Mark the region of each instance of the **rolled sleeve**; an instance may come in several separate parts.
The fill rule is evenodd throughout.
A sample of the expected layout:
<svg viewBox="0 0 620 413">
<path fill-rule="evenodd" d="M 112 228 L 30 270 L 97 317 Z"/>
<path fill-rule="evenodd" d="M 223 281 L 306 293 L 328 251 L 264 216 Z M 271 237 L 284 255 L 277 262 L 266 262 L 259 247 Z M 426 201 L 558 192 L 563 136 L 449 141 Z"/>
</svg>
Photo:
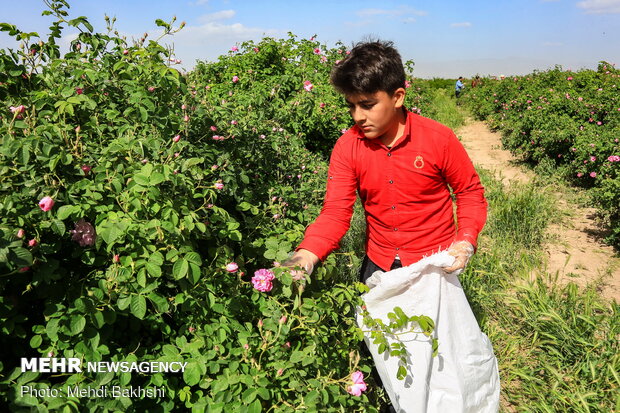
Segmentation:
<svg viewBox="0 0 620 413">
<path fill-rule="evenodd" d="M 444 155 L 444 177 L 451 188 L 456 198 L 457 213 L 457 232 L 455 241 L 467 240 L 476 248 L 478 236 L 486 222 L 488 204 L 484 195 L 484 189 L 472 162 L 463 146 L 456 136 L 452 134 L 447 142 Z"/>
</svg>

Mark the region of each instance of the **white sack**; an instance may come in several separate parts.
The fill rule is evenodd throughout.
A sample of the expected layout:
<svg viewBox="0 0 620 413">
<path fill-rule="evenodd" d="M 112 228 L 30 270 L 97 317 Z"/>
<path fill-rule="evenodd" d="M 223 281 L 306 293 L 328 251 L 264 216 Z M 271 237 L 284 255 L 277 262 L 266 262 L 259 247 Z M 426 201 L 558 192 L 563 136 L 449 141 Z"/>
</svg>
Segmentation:
<svg viewBox="0 0 620 413">
<path fill-rule="evenodd" d="M 376 272 L 365 283 L 372 289 L 362 297 L 371 316 L 382 319 L 388 325 L 390 321 L 386 315 L 398 306 L 407 316 L 422 315 L 430 317 L 435 323 L 434 337 L 438 339 L 438 355 L 433 358 L 430 339 L 422 334 L 408 333 L 398 338 L 406 345 L 408 356 L 407 376 L 404 381 L 396 378 L 400 358 L 378 354 L 378 345 L 373 344 L 369 333 L 365 333 L 365 341 L 373 357 L 376 367 L 396 412 L 431 413 L 494 413 L 498 411 L 500 388 L 497 363 L 489 338 L 480 330 L 457 276 L 460 271 L 450 274 L 444 272 L 441 267 L 452 264 L 454 258 L 444 251 L 423 259 L 412 265 L 387 272 Z M 358 314 L 358 323 L 364 331 L 363 318 Z"/>
</svg>

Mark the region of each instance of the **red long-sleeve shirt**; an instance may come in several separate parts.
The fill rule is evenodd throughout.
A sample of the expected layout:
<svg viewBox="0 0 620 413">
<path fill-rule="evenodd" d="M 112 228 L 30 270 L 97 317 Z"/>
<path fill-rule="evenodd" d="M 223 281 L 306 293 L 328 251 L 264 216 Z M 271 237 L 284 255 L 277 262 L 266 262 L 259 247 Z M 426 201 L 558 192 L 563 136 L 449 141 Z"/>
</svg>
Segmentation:
<svg viewBox="0 0 620 413">
<path fill-rule="evenodd" d="M 425 256 L 446 248 L 454 241 L 466 240 L 476 246 L 478 235 L 486 222 L 487 206 L 482 185 L 471 161 L 461 143 L 449 128 L 439 123 L 408 111 L 405 132 L 390 149 L 378 139 L 367 139 L 356 125 L 339 138 L 331 155 L 324 206 L 316 221 L 307 228 L 304 239 L 297 248 L 312 251 L 322 261 L 339 246 L 339 242 L 349 228 L 357 190 L 366 213 L 366 250 L 368 258 L 387 271 L 397 254 L 405 267 Z M 449 186 L 456 196 L 458 231 L 455 221 Z"/>
</svg>

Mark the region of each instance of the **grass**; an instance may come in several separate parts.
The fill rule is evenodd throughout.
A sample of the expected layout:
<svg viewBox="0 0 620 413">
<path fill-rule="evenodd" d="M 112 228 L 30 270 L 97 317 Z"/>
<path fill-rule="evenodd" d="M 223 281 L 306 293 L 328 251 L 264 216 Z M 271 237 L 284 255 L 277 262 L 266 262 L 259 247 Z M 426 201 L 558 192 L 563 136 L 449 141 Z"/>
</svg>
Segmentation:
<svg viewBox="0 0 620 413">
<path fill-rule="evenodd" d="M 481 175 L 489 203 L 489 218 L 480 240 L 480 249 L 461 278 L 464 289 L 483 329 L 492 341 L 499 362 L 503 401 L 502 410 L 508 412 L 616 412 L 620 407 L 619 387 L 620 357 L 618 342 L 620 334 L 620 321 L 617 304 L 605 302 L 597 293 L 594 285 L 582 291 L 573 283 L 560 287 L 550 273 L 531 279 L 532 270 L 542 266 L 542 243 L 545 238 L 546 224 L 554 220 L 558 213 L 552 193 L 555 189 L 535 183 L 520 184 L 504 187 L 483 171 Z"/>
</svg>

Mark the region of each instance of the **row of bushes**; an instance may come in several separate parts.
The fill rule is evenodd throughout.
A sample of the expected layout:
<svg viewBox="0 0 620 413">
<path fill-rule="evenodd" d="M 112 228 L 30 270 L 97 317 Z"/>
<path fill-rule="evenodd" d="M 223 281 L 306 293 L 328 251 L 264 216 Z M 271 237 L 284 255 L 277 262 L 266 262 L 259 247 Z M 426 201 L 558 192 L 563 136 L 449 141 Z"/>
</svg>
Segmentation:
<svg viewBox="0 0 620 413">
<path fill-rule="evenodd" d="M 331 256 L 310 278 L 276 268 L 274 277 L 267 269 L 287 257 L 321 207 L 326 175 L 326 157 L 341 131 L 351 123 L 343 101 L 328 84 L 329 69 L 347 53 L 343 45 L 329 49 L 314 39 L 269 39 L 235 45 L 215 63 L 201 62 L 189 75 L 178 72 L 172 51 L 145 37 L 132 44 L 116 34 L 108 18 L 108 33 L 95 33 L 85 16 L 70 20 L 65 0 L 50 1 L 47 14 L 56 18 L 47 39 L 2 22 L 0 28 L 24 44 L 22 50 L 0 50 L 0 266 L 0 372 L 0 404 L 14 411 L 63 409 L 67 411 L 200 411 L 287 411 L 342 406 L 347 412 L 378 408 L 383 396 L 372 387 L 359 397 L 350 395 L 353 371 L 370 372 L 371 361 L 359 357 L 359 331 L 352 316 L 360 294 L 351 284 L 342 283 L 342 269 L 359 265 L 355 250 Z M 95 374 L 81 373 L 53 375 L 20 371 L 20 357 L 77 357 L 85 361 L 189 361 L 184 374 Z M 165 398 L 76 398 L 24 395 L 19 390 L 25 385 L 40 389 L 64 389 L 68 386 L 155 386 L 165 389 Z M 63 57 L 57 43 L 65 25 L 81 30 Z M 427 104 L 422 87 L 409 94 L 408 105 L 417 109 Z M 165 35 L 182 28 L 157 20 Z"/>
<path fill-rule="evenodd" d="M 527 161 L 547 169 L 554 168 L 568 181 L 578 186 L 589 189 L 594 201 L 600 208 L 611 229 L 609 242 L 620 246 L 620 71 L 611 64 L 600 61 L 597 70 L 566 71 L 559 67 L 547 71 L 512 77 L 500 80 L 483 79 L 480 85 L 467 91 L 465 100 L 476 116 L 489 121 L 492 127 L 501 131 L 504 146 Z"/>
</svg>

